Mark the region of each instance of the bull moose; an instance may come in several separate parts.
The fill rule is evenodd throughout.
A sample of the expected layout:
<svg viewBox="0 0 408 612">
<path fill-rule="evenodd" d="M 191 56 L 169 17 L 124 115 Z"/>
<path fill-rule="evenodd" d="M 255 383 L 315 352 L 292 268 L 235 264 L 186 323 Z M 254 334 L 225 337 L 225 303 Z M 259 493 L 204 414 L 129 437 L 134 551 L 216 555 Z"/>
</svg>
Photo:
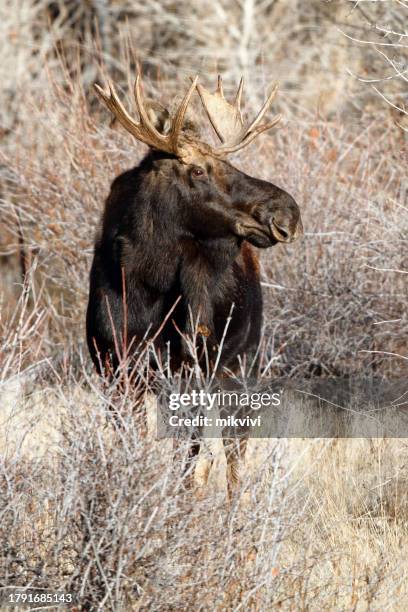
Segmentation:
<svg viewBox="0 0 408 612">
<path fill-rule="evenodd" d="M 97 237 L 90 279 L 89 303 L 87 313 L 87 340 L 92 359 L 99 372 L 114 372 L 119 363 L 116 338 L 125 334 L 128 342 L 135 349 L 153 337 L 156 350 L 170 353 L 171 369 L 179 369 L 190 357 L 183 337 L 191 336 L 195 329 L 210 358 L 224 340 L 219 366 L 234 369 L 240 357 L 254 352 L 259 344 L 262 320 L 262 295 L 260 282 L 258 256 L 253 247 L 265 249 L 280 243 L 291 243 L 302 233 L 302 225 L 298 205 L 286 191 L 269 182 L 248 176 L 227 161 L 228 156 L 249 145 L 258 135 L 278 124 L 279 114 L 266 124 L 262 121 L 276 93 L 275 85 L 253 122 L 245 123 L 241 109 L 243 79 L 232 104 L 225 98 L 220 76 L 214 94 L 199 84 L 196 76 L 173 116 L 157 103 L 144 100 L 141 89 L 141 78 L 137 76 L 134 90 L 138 120 L 133 119 L 122 104 L 112 84 L 105 90 L 96 85 L 99 96 L 123 127 L 137 139 L 149 147 L 149 151 L 138 166 L 121 174 L 113 182 L 105 206 L 101 229 Z M 203 141 L 190 121 L 186 121 L 186 112 L 195 91 L 220 142 L 216 147 Z M 229 464 L 231 475 L 236 472 L 236 454 L 230 453 Z M 227 317 L 230 324 L 225 334 Z"/>
</svg>

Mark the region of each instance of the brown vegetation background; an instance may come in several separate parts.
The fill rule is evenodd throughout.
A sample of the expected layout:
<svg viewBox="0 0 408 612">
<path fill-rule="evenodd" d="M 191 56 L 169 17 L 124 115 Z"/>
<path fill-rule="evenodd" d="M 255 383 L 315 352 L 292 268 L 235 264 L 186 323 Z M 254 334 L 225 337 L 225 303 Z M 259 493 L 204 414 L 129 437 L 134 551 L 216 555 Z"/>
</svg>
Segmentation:
<svg viewBox="0 0 408 612">
<path fill-rule="evenodd" d="M 121 427 L 109 417 L 115 390 L 103 388 L 91 369 L 84 341 L 84 318 L 94 234 L 111 179 L 139 161 L 145 149 L 114 125 L 93 94 L 92 85 L 110 75 L 131 107 L 129 92 L 137 68 L 144 72 L 146 92 L 167 103 L 177 97 L 195 73 L 208 85 L 222 72 L 227 91 L 231 93 L 242 73 L 246 80 L 246 108 L 249 114 L 259 107 L 272 79 L 281 83 L 275 108 L 285 115 L 283 126 L 233 161 L 246 172 L 269 180 L 288 190 L 300 203 L 305 227 L 304 239 L 287 248 L 279 246 L 261 255 L 265 309 L 262 373 L 266 375 L 406 377 L 407 349 L 408 200 L 407 149 L 408 7 L 402 2 L 350 2 L 255 0 L 200 2 L 93 0 L 84 1 L 4 0 L 0 8 L 1 83 L 0 118 L 0 585 L 31 585 L 76 592 L 83 610 L 251 609 L 404 609 L 407 605 L 407 445 L 405 440 L 304 440 L 252 442 L 244 474 L 242 493 L 232 505 L 225 504 L 224 463 L 220 455 L 207 491 L 198 496 L 186 491 L 170 460 L 168 444 L 141 437 L 130 393 L 120 401 Z"/>
</svg>

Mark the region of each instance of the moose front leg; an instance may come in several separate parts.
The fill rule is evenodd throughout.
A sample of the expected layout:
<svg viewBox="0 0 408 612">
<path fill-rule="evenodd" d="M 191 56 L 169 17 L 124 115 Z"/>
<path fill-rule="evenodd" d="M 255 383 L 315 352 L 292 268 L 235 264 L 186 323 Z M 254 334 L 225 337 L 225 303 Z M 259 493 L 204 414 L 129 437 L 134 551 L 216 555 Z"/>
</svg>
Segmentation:
<svg viewBox="0 0 408 612">
<path fill-rule="evenodd" d="M 201 348 L 206 344 L 209 362 L 215 361 L 219 348 L 214 323 L 214 307 L 216 303 L 222 300 L 233 291 L 234 281 L 227 272 L 231 268 L 239 253 L 239 245 L 236 238 L 232 236 L 202 240 L 195 240 L 191 239 L 183 241 L 183 255 L 180 278 L 183 296 L 189 309 L 186 331 L 189 336 L 196 337 Z M 233 225 L 233 218 L 224 213 L 224 222 Z"/>
<path fill-rule="evenodd" d="M 180 480 L 180 484 L 186 489 L 192 489 L 194 485 L 194 474 L 196 462 L 200 451 L 200 441 L 194 437 L 189 440 L 179 439 L 175 438 L 173 441 L 173 464 Z"/>
<path fill-rule="evenodd" d="M 245 438 L 223 439 L 223 441 L 227 466 L 227 470 L 226 474 L 228 497 L 229 501 L 232 501 L 234 496 L 238 489 L 241 481 L 240 474 L 240 469 L 241 465 L 244 461 L 247 447 L 248 437 L 243 437 Z"/>
<path fill-rule="evenodd" d="M 185 260 L 181 272 L 181 281 L 183 296 L 188 307 L 186 326 L 184 330 L 186 338 L 183 343 L 183 352 L 184 356 L 187 361 L 196 360 L 200 361 L 205 358 L 204 353 L 206 346 L 210 360 L 217 347 L 217 342 L 214 329 L 214 312 L 210 288 L 210 277 L 209 272 L 204 262 L 198 258 L 190 258 Z"/>
</svg>

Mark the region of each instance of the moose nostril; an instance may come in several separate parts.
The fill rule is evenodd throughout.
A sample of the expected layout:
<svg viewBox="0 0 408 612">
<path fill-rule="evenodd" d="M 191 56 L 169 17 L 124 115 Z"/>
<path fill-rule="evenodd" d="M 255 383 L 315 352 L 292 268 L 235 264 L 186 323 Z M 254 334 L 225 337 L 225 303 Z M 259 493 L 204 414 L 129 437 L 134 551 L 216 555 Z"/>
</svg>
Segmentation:
<svg viewBox="0 0 408 612">
<path fill-rule="evenodd" d="M 290 230 L 281 223 L 276 222 L 276 220 L 272 219 L 270 223 L 271 229 L 274 236 L 277 240 L 284 242 L 289 241 L 291 238 L 291 234 Z"/>
</svg>

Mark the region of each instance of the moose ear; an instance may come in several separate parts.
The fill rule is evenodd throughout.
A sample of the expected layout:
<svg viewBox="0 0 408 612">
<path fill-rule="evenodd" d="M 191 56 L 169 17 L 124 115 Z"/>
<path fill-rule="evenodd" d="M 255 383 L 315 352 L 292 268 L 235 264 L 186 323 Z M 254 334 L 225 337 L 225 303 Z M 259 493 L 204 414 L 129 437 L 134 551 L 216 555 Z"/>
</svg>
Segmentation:
<svg viewBox="0 0 408 612">
<path fill-rule="evenodd" d="M 145 103 L 145 107 L 149 118 L 152 123 L 156 129 L 162 134 L 166 134 L 170 131 L 171 125 L 171 119 L 169 111 L 166 108 L 156 101 L 151 99 L 147 99 Z"/>
</svg>

